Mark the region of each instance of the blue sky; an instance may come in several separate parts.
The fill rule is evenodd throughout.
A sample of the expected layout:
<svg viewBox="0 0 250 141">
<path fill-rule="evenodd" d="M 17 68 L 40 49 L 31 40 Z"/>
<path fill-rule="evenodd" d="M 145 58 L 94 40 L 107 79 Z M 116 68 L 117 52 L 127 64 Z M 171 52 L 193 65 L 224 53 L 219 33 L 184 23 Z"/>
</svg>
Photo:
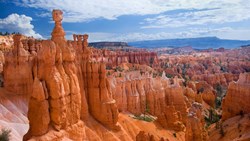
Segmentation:
<svg viewBox="0 0 250 141">
<path fill-rule="evenodd" d="M 192 38 L 199 37 L 216 36 L 220 38 L 227 39 L 250 40 L 250 0 L 208 0 L 204 1 L 196 0 L 104 0 L 48 0 L 0 0 L 0 31 L 19 32 L 28 36 L 32 36 L 45 39 L 50 38 L 50 34 L 54 26 L 51 17 L 51 13 L 52 9 L 61 9 L 64 13 L 63 27 L 66 32 L 66 39 L 72 39 L 72 34 L 84 34 L 86 33 L 90 35 L 90 41 L 133 41 L 178 38 Z"/>
</svg>

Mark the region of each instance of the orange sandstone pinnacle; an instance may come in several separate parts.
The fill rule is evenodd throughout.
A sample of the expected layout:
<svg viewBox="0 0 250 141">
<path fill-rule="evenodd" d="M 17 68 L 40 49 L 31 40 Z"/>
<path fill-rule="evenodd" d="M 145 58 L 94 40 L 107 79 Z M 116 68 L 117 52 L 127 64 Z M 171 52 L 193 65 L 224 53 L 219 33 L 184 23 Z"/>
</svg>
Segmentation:
<svg viewBox="0 0 250 141">
<path fill-rule="evenodd" d="M 79 118 L 86 119 L 88 115 L 88 108 L 90 114 L 97 120 L 106 126 L 112 128 L 117 128 L 116 124 L 118 119 L 118 114 L 117 107 L 114 100 L 110 96 L 107 90 L 106 81 L 106 75 L 105 64 L 99 63 L 92 63 L 89 59 L 90 52 L 88 48 L 88 35 L 78 36 L 78 42 L 82 42 L 82 48 L 83 54 L 79 54 L 80 56 L 76 58 L 76 53 L 71 42 L 66 42 L 64 37 L 65 33 L 61 25 L 63 11 L 57 10 L 53 10 L 53 19 L 55 22 L 55 26 L 52 35 L 52 40 L 41 41 L 41 48 L 37 52 L 37 56 L 34 57 L 36 61 L 33 67 L 35 68 L 35 76 L 33 83 L 33 92 L 29 104 L 28 118 L 30 121 L 30 128 L 28 132 L 24 137 L 24 141 L 35 136 L 40 136 L 53 131 L 62 131 L 64 130 L 69 133 L 68 138 L 79 140 L 83 139 L 84 137 L 82 133 L 74 133 L 71 128 L 74 126 L 79 126 L 83 123 Z M 19 41 L 19 36 L 15 38 L 15 42 Z M 79 127 L 78 130 L 82 130 L 84 133 L 84 129 Z M 79 63 L 80 67 L 76 67 L 76 63 Z M 83 41 L 79 38 L 83 36 Z M 45 122 L 36 122 L 40 120 Z M 51 139 L 57 138 L 52 136 Z"/>
</svg>

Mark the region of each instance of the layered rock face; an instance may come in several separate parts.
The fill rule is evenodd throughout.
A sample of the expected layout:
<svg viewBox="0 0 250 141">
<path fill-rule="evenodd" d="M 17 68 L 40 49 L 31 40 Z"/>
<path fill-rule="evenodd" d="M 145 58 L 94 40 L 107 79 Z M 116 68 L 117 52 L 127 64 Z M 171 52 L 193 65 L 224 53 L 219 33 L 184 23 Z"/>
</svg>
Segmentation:
<svg viewBox="0 0 250 141">
<path fill-rule="evenodd" d="M 108 68 L 109 67 L 115 67 L 123 63 L 140 64 L 144 64 L 150 66 L 157 66 L 158 64 L 158 58 L 156 53 L 155 52 L 151 52 L 140 49 L 121 49 L 114 51 L 109 50 L 105 49 L 101 50 L 93 49 L 94 54 L 92 56 L 93 60 L 98 61 L 105 62 Z"/>
<path fill-rule="evenodd" d="M 11 136 L 10 140 L 16 140 L 14 141 L 22 140 L 23 135 L 26 133 L 29 127 L 28 123 L 29 123 L 28 119 L 27 118 L 28 104 L 27 98 L 23 95 L 18 95 L 14 93 L 9 92 L 2 88 L 0 88 L 0 129 L 9 129 L 11 130 L 10 135 Z"/>
<path fill-rule="evenodd" d="M 30 56 L 28 51 L 24 49 L 24 47 L 21 41 L 21 35 L 16 35 L 13 37 L 14 41 L 14 46 L 13 50 L 7 53 L 5 58 L 4 73 L 3 72 L 4 78 L 4 86 L 7 90 L 12 92 L 15 93 L 23 95 L 24 94 L 30 94 L 32 91 L 33 78 L 32 73 L 32 63 L 33 65 L 32 57 Z"/>
<path fill-rule="evenodd" d="M 110 92 L 109 92 L 107 88 L 106 75 L 105 65 L 104 64 L 92 63 L 88 63 L 87 67 L 88 83 L 88 90 L 87 90 L 89 106 L 89 110 L 91 114 L 95 118 L 106 126 L 114 129 L 118 120 L 118 111 L 115 100 L 112 97 Z"/>
<path fill-rule="evenodd" d="M 9 35 L 5 36 L 0 35 L 0 50 L 4 52 L 7 51 L 11 50 L 14 42 L 13 39 L 13 35 Z"/>
<path fill-rule="evenodd" d="M 180 112 L 182 119 L 183 123 L 186 124 L 187 112 L 188 112 L 187 110 L 187 106 L 185 101 L 185 97 L 184 96 L 182 87 L 179 86 L 178 82 L 175 82 L 174 86 L 170 87 L 171 88 L 166 89 L 166 97 L 167 105 L 171 106 L 172 104 L 176 109 L 176 110 Z M 176 77 L 175 79 L 177 79 Z"/>
<path fill-rule="evenodd" d="M 62 12 L 59 10 L 53 10 L 53 19 L 55 22 L 55 26 L 52 35 L 52 40 L 37 41 L 31 40 L 24 40 L 20 41 L 20 35 L 14 35 L 14 50 L 7 55 L 6 56 L 6 68 L 8 71 L 3 71 L 7 73 L 11 69 L 18 74 L 15 79 L 19 81 L 14 81 L 12 77 L 14 75 L 5 74 L 4 84 L 6 89 L 15 93 L 20 93 L 21 95 L 30 94 L 29 99 L 28 117 L 30 127 L 28 133 L 24 136 L 24 140 L 32 139 L 39 140 L 56 140 L 64 138 L 68 138 L 74 140 L 81 140 L 86 139 L 83 120 L 87 119 L 89 114 L 105 126 L 114 129 L 120 129 L 116 126 L 118 119 L 118 112 L 115 100 L 113 99 L 108 89 L 108 85 L 106 81 L 106 66 L 102 63 L 91 62 L 90 58 L 92 50 L 88 49 L 87 35 L 83 35 L 77 36 L 79 40 L 74 42 L 66 41 L 64 37 L 65 34 L 61 25 L 62 17 Z M 7 60 L 16 60 L 13 64 L 7 64 L 11 62 Z M 18 87 L 14 89 L 11 89 L 12 86 Z M 19 72 L 19 68 L 24 70 Z"/>
<path fill-rule="evenodd" d="M 3 68 L 5 63 L 5 59 L 4 55 L 2 51 L 0 51 L 0 86 L 3 86 L 3 79 L 4 81 L 3 74 Z"/>
<path fill-rule="evenodd" d="M 52 40 L 45 40 L 41 41 L 32 39 L 21 40 L 21 34 L 14 35 L 14 49 L 6 54 L 6 60 L 4 63 L 4 57 L 1 62 L 4 66 L 4 86 L 6 90 L 25 96 L 29 99 L 28 110 L 28 117 L 30 127 L 28 133 L 24 136 L 24 140 L 32 139 L 39 140 L 59 140 L 57 139 L 67 138 L 75 140 L 82 140 L 86 137 L 85 135 L 84 124 L 82 120 L 87 120 L 90 113 L 95 119 L 107 127 L 113 129 L 119 129 L 117 125 L 118 117 L 118 112 L 116 103 L 108 89 L 108 85 L 106 81 L 106 67 L 104 63 L 98 63 L 91 61 L 92 52 L 88 47 L 88 35 L 77 35 L 77 41 L 66 41 L 64 37 L 65 33 L 61 25 L 62 17 L 62 11 L 58 10 L 53 10 L 53 19 L 55 22 L 55 26 L 52 35 Z"/>
<path fill-rule="evenodd" d="M 193 95 L 193 99 L 191 96 L 185 96 L 186 91 L 180 85 L 178 78 L 173 79 L 173 84 L 171 84 L 170 80 L 165 77 L 150 78 L 150 77 L 143 76 L 139 79 L 134 78 L 130 76 L 126 76 L 123 78 L 109 79 L 110 83 L 114 87 L 111 87 L 114 98 L 117 102 L 118 109 L 125 112 L 128 111 L 133 114 L 138 115 L 148 113 L 157 117 L 157 121 L 166 129 L 170 129 L 179 132 L 185 130 L 186 136 L 186 141 L 203 141 L 207 140 L 207 132 L 205 128 L 204 129 L 205 123 L 204 118 L 202 114 L 203 109 L 201 104 L 203 100 L 201 96 L 200 103 L 195 102 L 198 95 L 192 89 L 188 88 L 190 95 Z M 140 132 L 135 139 L 140 140 L 153 140 L 154 137 L 149 134 L 144 132 Z M 196 88 L 195 84 L 194 86 L 195 90 Z"/>
<path fill-rule="evenodd" d="M 156 140 L 154 136 L 155 135 L 151 135 L 150 133 L 145 133 L 144 131 L 140 131 L 136 137 L 136 141 L 156 141 Z M 170 140 L 162 138 L 158 141 L 168 141 Z"/>
<path fill-rule="evenodd" d="M 206 81 L 207 83 L 215 88 L 218 84 L 226 88 L 231 81 L 237 81 L 240 73 L 249 72 L 250 65 L 249 62 L 244 60 L 249 60 L 249 47 L 241 48 L 233 50 L 226 50 L 223 52 L 213 51 L 208 53 L 201 51 L 195 51 L 188 53 L 166 54 L 161 54 L 159 57 L 159 62 L 160 70 L 165 71 L 169 77 L 176 76 L 182 77 L 186 80 L 199 81 Z"/>
<path fill-rule="evenodd" d="M 146 96 L 144 88 L 145 84 L 148 80 L 147 79 L 141 80 L 133 80 L 129 79 L 127 80 L 124 78 L 115 78 L 111 77 L 108 80 L 109 85 L 110 83 L 110 90 L 112 93 L 112 95 L 116 101 L 118 108 L 118 109 L 120 112 L 124 112 L 128 111 L 136 115 L 141 115 L 139 114 L 144 113 L 146 105 Z"/>
<path fill-rule="evenodd" d="M 224 73 L 221 73 L 217 74 L 211 74 L 199 75 L 195 75 L 191 78 L 194 80 L 202 81 L 206 81 L 209 84 L 214 87 L 218 84 L 225 86 L 227 86 L 230 82 L 238 79 L 238 75 L 236 74 L 226 73 L 222 74 Z"/>
<path fill-rule="evenodd" d="M 212 126 L 209 131 L 210 135 L 208 140 L 210 141 L 217 140 L 226 141 L 231 140 L 235 140 L 248 141 L 250 138 L 250 134 L 249 136 L 250 130 L 250 103 L 249 105 L 250 97 L 250 74 L 249 72 L 247 73 L 240 73 L 238 81 L 235 82 L 231 82 L 228 87 L 227 93 L 222 102 L 222 117 L 221 122 L 216 124 L 216 126 Z M 219 128 L 217 127 L 219 124 Z"/>
<path fill-rule="evenodd" d="M 201 95 L 202 100 L 212 107 L 215 107 L 215 103 L 216 93 L 212 86 L 210 85 L 205 81 L 199 81 L 201 82 L 197 82 L 196 85 L 197 94 L 200 95 Z M 197 102 L 201 103 L 203 102 L 198 100 Z"/>
<path fill-rule="evenodd" d="M 206 141 L 208 136 L 204 126 L 205 124 L 204 117 L 203 119 L 202 112 L 202 105 L 198 103 L 193 103 L 189 111 L 187 118 L 186 130 L 185 139 L 187 141 Z"/>
<path fill-rule="evenodd" d="M 53 10 L 53 18 L 56 23 L 56 25 L 52 34 L 52 41 L 47 40 L 41 42 L 41 48 L 37 51 L 37 55 L 35 59 L 35 63 L 33 69 L 34 81 L 33 85 L 33 89 L 29 103 L 28 118 L 30 122 L 30 127 L 28 133 L 24 137 L 24 141 L 34 136 L 40 136 L 46 134 L 51 126 L 55 131 L 68 130 L 68 137 L 75 140 L 83 140 L 83 123 L 80 119 L 81 105 L 81 96 L 80 89 L 76 72 L 76 67 L 74 63 L 75 57 L 74 52 L 64 38 L 64 31 L 61 31 L 62 28 L 60 23 L 62 19 L 62 12 L 58 10 Z M 53 136 L 48 139 L 41 137 L 42 140 L 53 140 L 59 137 Z M 80 131 L 73 131 L 72 126 L 78 126 Z"/>
<path fill-rule="evenodd" d="M 250 138 L 249 131 L 250 133 L 250 120 L 249 118 L 250 114 L 245 114 L 243 117 L 239 115 L 237 116 L 235 116 L 222 122 L 219 128 L 214 127 L 210 129 L 209 133 L 209 137 L 208 141 L 213 141 L 217 140 L 222 141 L 232 141 L 236 140 L 241 141 L 248 141 Z"/>
<path fill-rule="evenodd" d="M 178 131 L 184 130 L 184 123 L 186 123 L 187 113 L 187 107 L 184 94 L 182 88 L 178 83 L 177 77 L 175 83 L 171 85 L 169 80 L 165 78 L 160 77 L 156 78 L 151 78 L 144 76 L 138 80 L 132 77 L 127 76 L 126 79 L 117 78 L 116 80 L 113 79 L 109 80 L 111 84 L 112 93 L 117 103 L 119 111 L 128 111 L 136 115 L 144 114 L 147 112 L 157 117 L 157 121 L 159 121 L 164 128 L 171 129 Z"/>
<path fill-rule="evenodd" d="M 90 113 L 96 120 L 97 120 L 106 126 L 113 129 L 113 128 L 117 128 L 116 124 L 118 119 L 118 112 L 115 100 L 113 99 L 111 94 L 108 90 L 108 86 L 106 78 L 106 65 L 102 62 L 95 62 L 91 61 L 91 59 L 92 51 L 88 48 L 88 44 L 87 39 L 88 39 L 88 35 L 76 35 L 72 36 L 74 37 L 73 45 L 77 52 L 77 61 L 76 59 L 78 73 L 77 74 L 79 79 L 82 95 L 82 118 L 83 120 L 87 118 L 88 116 L 88 109 Z"/>
<path fill-rule="evenodd" d="M 240 74 L 239 79 L 237 82 L 231 82 L 229 85 L 226 97 L 223 99 L 222 108 L 222 120 L 224 120 L 228 119 L 237 115 L 241 115 L 245 114 L 250 113 L 250 103 L 249 105 L 250 97 L 250 73 L 242 73 L 244 74 Z"/>
</svg>

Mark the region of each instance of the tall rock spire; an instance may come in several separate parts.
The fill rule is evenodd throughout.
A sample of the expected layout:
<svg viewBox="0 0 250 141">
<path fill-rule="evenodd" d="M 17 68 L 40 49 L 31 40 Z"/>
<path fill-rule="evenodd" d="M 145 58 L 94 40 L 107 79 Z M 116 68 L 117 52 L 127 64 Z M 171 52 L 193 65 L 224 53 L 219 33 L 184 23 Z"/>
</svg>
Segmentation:
<svg viewBox="0 0 250 141">
<path fill-rule="evenodd" d="M 62 14 L 63 16 L 63 12 L 60 10 L 53 10 L 52 15 L 53 15 L 53 19 L 55 22 L 55 26 L 52 33 L 51 32 L 52 38 L 52 40 L 56 43 L 63 41 L 66 41 L 64 37 L 65 35 L 64 28 L 63 30 L 62 25 L 61 23 L 63 18 Z"/>
</svg>

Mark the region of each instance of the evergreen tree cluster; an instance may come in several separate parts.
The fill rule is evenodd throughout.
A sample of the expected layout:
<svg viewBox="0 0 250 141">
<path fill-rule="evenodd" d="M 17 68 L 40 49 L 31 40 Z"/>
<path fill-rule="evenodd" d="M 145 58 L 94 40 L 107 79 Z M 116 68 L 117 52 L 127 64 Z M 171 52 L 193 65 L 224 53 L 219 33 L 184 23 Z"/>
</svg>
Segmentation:
<svg viewBox="0 0 250 141">
<path fill-rule="evenodd" d="M 11 35 L 16 34 L 21 34 L 18 32 L 14 32 L 10 33 L 6 31 L 7 32 L 1 32 L 0 30 L 0 35 L 3 36 Z"/>
</svg>

